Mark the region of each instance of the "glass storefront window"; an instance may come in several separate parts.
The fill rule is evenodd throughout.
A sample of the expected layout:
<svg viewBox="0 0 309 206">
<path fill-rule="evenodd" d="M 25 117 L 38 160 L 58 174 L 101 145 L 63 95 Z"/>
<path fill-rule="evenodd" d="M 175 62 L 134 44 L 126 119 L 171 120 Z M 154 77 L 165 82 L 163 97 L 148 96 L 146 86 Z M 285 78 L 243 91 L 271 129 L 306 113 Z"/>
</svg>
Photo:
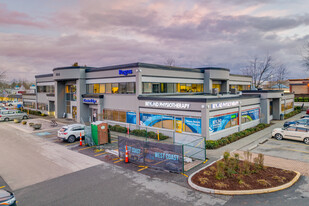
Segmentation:
<svg viewBox="0 0 309 206">
<path fill-rule="evenodd" d="M 112 85 L 112 93 L 115 93 L 113 94 L 118 93 L 119 93 L 119 88 L 118 83 L 112 83 L 111 87 Z"/>
<path fill-rule="evenodd" d="M 161 89 L 160 87 L 160 93 L 167 93 L 167 83 L 161 83 L 160 85 Z"/>
<path fill-rule="evenodd" d="M 118 111 L 116 110 L 112 110 L 112 113 L 113 119 L 111 120 L 115 121 L 119 121 Z"/>
<path fill-rule="evenodd" d="M 152 93 L 160 93 L 160 84 L 158 83 L 153 83 L 152 86 Z"/>
<path fill-rule="evenodd" d="M 195 92 L 203 92 L 203 84 L 197 84 L 197 91 Z"/>
<path fill-rule="evenodd" d="M 122 94 L 126 94 L 127 92 L 127 83 L 119 83 L 119 93 Z"/>
<path fill-rule="evenodd" d="M 100 89 L 99 93 L 105 93 L 105 84 L 100 84 Z"/>
<path fill-rule="evenodd" d="M 143 83 L 143 93 L 152 93 L 152 83 Z"/>
<path fill-rule="evenodd" d="M 192 84 L 186 84 L 186 92 L 190 92 L 188 93 L 192 92 Z"/>
<path fill-rule="evenodd" d="M 186 85 L 187 84 L 180 84 L 180 92 L 183 93 L 187 92 Z"/>
<path fill-rule="evenodd" d="M 167 83 L 167 93 L 174 93 L 174 84 L 172 83 Z"/>
<path fill-rule="evenodd" d="M 221 84 L 213 84 L 212 88 L 214 89 L 215 88 L 219 89 L 218 90 L 219 93 L 221 90 Z"/>
<path fill-rule="evenodd" d="M 135 93 L 135 82 L 128 82 L 127 85 L 127 93 L 128 93 L 132 94 Z"/>
<path fill-rule="evenodd" d="M 87 93 L 92 94 L 93 92 L 93 84 L 89 84 L 88 83 L 87 88 L 88 86 Z"/>
<path fill-rule="evenodd" d="M 98 84 L 94 84 L 94 85 L 93 89 L 94 87 L 93 93 L 99 93 L 100 89 L 100 85 Z"/>
<path fill-rule="evenodd" d="M 111 83 L 107 83 L 106 86 L 106 93 L 111 94 L 112 92 L 112 90 Z"/>
<path fill-rule="evenodd" d="M 117 121 L 122 122 L 126 122 L 126 112 L 122 111 L 120 111 L 119 110 L 118 115 L 119 120 Z"/>
</svg>

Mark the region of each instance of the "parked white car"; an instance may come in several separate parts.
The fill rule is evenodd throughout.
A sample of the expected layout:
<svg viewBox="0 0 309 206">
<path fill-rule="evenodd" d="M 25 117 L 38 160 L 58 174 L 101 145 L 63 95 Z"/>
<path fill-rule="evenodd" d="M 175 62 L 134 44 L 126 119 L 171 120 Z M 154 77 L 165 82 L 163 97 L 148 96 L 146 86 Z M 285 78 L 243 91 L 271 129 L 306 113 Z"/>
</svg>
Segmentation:
<svg viewBox="0 0 309 206">
<path fill-rule="evenodd" d="M 85 135 L 85 125 L 81 124 L 73 124 L 71 125 L 63 126 L 58 132 L 57 138 L 61 139 L 70 143 L 72 143 L 78 139 L 80 138 L 80 132 L 83 138 Z"/>
<path fill-rule="evenodd" d="M 7 121 L 17 119 L 28 119 L 28 117 L 27 113 L 17 110 L 1 110 L 0 113 L 0 121 Z"/>
<path fill-rule="evenodd" d="M 296 125 L 292 125 L 285 128 L 275 128 L 272 133 L 272 137 L 276 138 L 277 140 L 288 139 L 300 141 L 302 141 L 306 144 L 309 144 L 309 127 Z"/>
</svg>

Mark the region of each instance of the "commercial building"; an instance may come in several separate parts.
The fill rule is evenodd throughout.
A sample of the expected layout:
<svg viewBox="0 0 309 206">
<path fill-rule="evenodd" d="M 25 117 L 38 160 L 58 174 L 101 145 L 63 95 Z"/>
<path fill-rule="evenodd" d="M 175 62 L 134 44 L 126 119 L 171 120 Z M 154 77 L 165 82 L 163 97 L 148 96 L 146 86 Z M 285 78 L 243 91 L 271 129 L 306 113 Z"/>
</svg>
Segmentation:
<svg viewBox="0 0 309 206">
<path fill-rule="evenodd" d="M 295 94 L 295 97 L 309 97 L 309 80 L 308 78 L 306 79 L 291 79 L 287 80 L 289 81 L 290 92 Z"/>
<path fill-rule="evenodd" d="M 248 76 L 230 74 L 230 69 L 209 67 L 193 69 L 189 68 L 173 67 L 141 63 L 127 64 L 97 68 L 83 67 L 69 67 L 55 68 L 51 74 L 37 75 L 36 80 L 37 91 L 36 95 L 29 95 L 24 97 L 24 107 L 28 106 L 49 114 L 54 114 L 56 118 L 72 118 L 79 122 L 87 122 L 98 120 L 140 125 L 174 131 L 180 133 L 200 135 L 209 139 L 217 139 L 230 134 L 256 125 L 261 122 L 269 123 L 271 119 L 279 119 L 281 114 L 293 110 L 293 95 L 285 94 L 281 91 L 251 91 L 252 78 Z M 285 106 L 291 102 L 291 106 Z"/>
</svg>

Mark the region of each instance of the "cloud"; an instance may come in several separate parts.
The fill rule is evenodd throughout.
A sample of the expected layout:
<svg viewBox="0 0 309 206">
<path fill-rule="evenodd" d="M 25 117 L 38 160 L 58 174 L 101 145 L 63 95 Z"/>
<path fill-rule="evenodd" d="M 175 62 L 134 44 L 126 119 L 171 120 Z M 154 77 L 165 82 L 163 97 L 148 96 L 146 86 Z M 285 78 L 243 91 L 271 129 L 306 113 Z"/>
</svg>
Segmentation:
<svg viewBox="0 0 309 206">
<path fill-rule="evenodd" d="M 0 25 L 7 25 L 9 26 L 14 25 L 29 26 L 34 27 L 38 27 L 43 28 L 44 26 L 44 24 L 39 22 L 34 21 L 28 14 L 20 12 L 14 11 L 9 11 L 6 6 L 6 5 L 0 3 Z"/>
</svg>

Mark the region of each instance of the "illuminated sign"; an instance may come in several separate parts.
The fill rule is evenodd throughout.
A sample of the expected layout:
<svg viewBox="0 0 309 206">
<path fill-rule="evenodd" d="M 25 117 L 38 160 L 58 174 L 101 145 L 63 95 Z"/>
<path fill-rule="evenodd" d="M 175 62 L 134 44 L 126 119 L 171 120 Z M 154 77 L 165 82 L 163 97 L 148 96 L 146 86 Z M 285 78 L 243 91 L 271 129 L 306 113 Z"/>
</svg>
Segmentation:
<svg viewBox="0 0 309 206">
<path fill-rule="evenodd" d="M 119 70 L 119 75 L 123 75 L 127 76 L 129 74 L 133 74 L 133 71 L 131 70 Z"/>
<path fill-rule="evenodd" d="M 88 99 L 84 98 L 83 101 L 83 103 L 96 104 L 97 104 L 97 100 L 93 99 Z"/>
<path fill-rule="evenodd" d="M 190 104 L 184 103 L 167 102 L 156 102 L 146 101 L 145 104 L 146 107 L 150 107 L 165 108 L 182 109 L 188 109 L 190 108 Z"/>
<path fill-rule="evenodd" d="M 211 109 L 217 109 L 226 107 L 230 107 L 237 106 L 239 105 L 239 101 L 233 101 L 229 102 L 224 102 L 211 104 Z"/>
</svg>

